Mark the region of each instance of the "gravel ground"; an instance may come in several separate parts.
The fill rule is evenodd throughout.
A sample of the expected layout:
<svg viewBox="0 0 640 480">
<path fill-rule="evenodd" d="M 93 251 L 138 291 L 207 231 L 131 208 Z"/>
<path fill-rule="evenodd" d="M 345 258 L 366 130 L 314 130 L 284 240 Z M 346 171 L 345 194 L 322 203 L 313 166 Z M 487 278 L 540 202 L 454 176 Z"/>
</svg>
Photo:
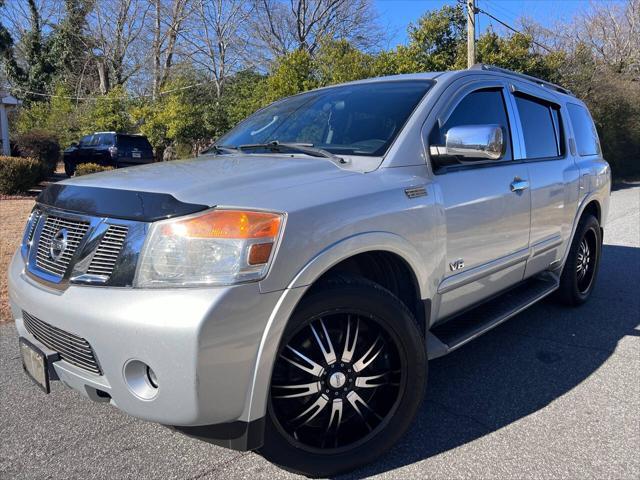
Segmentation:
<svg viewBox="0 0 640 480">
<path fill-rule="evenodd" d="M 22 198 L 20 199 L 0 199 L 0 323 L 11 320 L 10 310 L 8 304 L 7 281 L 6 272 L 11 259 L 14 253 L 19 246 L 27 219 L 34 204 L 33 198 Z"/>
<path fill-rule="evenodd" d="M 428 396 L 409 434 L 389 453 L 365 469 L 354 473 L 350 478 L 377 476 L 381 478 L 505 478 L 640 479 L 640 294 L 640 187 L 636 185 L 613 192 L 598 287 L 588 305 L 568 310 L 546 300 L 451 355 L 431 362 Z M 52 394 L 46 398 L 21 372 L 14 326 L 8 323 L 0 327 L 0 478 L 15 478 L 182 478 L 286 478 L 293 476 L 273 466 L 254 453 L 239 453 L 192 440 L 154 424 L 133 419 L 106 405 L 95 404 L 56 384 Z"/>
</svg>

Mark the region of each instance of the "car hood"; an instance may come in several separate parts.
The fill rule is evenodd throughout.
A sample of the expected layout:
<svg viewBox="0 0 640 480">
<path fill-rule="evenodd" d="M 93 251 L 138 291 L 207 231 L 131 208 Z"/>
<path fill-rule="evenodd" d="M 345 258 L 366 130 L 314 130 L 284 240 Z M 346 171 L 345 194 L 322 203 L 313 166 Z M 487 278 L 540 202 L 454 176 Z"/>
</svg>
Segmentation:
<svg viewBox="0 0 640 480">
<path fill-rule="evenodd" d="M 61 185 L 92 187 L 139 192 L 151 192 L 173 195 L 178 201 L 211 206 L 215 205 L 269 207 L 269 199 L 286 190 L 295 187 L 298 191 L 301 186 L 358 174 L 341 168 L 328 159 L 302 157 L 255 155 L 238 155 L 210 156 L 206 155 L 199 158 L 158 163 L 126 168 L 79 177 L 60 182 Z"/>
</svg>

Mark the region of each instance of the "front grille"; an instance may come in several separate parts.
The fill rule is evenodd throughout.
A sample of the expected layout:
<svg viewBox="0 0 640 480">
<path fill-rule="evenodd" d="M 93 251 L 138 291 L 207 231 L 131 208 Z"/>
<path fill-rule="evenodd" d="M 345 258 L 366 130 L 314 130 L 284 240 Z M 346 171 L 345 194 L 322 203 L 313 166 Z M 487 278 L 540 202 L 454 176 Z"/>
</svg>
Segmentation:
<svg viewBox="0 0 640 480">
<path fill-rule="evenodd" d="M 61 277 L 65 274 L 70 261 L 88 230 L 89 226 L 89 222 L 83 221 L 77 221 L 55 216 L 47 216 L 44 225 L 37 242 L 36 265 L 42 270 L 51 274 Z M 67 230 L 67 245 L 60 257 L 55 260 L 51 258 L 50 254 L 51 242 L 58 232 L 63 228 Z"/>
<path fill-rule="evenodd" d="M 23 311 L 23 320 L 26 330 L 46 347 L 58 353 L 61 359 L 71 364 L 100 376 L 102 372 L 98 364 L 90 344 L 83 338 L 72 334 L 58 328 L 54 327 L 31 315 Z"/>
<path fill-rule="evenodd" d="M 119 225 L 110 225 L 100 243 L 87 270 L 88 274 L 105 276 L 108 277 L 112 274 L 116 261 L 121 251 L 128 232 L 128 227 Z"/>
<path fill-rule="evenodd" d="M 37 208 L 32 211 L 31 217 L 29 231 L 27 238 L 27 242 L 31 242 L 33 238 L 37 224 L 39 219 L 43 212 L 39 209 Z"/>
</svg>

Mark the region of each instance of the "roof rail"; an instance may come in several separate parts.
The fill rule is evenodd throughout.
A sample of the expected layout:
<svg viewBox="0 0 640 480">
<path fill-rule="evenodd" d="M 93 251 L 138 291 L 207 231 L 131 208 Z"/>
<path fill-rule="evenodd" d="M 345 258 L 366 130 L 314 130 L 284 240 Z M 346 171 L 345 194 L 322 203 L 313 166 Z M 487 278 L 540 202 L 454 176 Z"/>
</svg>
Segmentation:
<svg viewBox="0 0 640 480">
<path fill-rule="evenodd" d="M 552 89 L 561 93 L 574 96 L 570 90 L 556 84 L 542 80 L 538 78 L 528 75 L 516 72 L 503 68 L 486 64 L 478 63 L 469 68 L 475 70 L 483 70 L 499 72 L 535 83 L 540 86 Z"/>
</svg>

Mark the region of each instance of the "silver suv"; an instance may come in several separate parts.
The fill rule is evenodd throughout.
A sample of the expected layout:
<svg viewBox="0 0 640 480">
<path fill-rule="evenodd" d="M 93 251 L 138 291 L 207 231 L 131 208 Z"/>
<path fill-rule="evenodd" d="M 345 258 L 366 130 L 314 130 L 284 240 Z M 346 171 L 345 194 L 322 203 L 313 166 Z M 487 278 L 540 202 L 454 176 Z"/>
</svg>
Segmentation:
<svg viewBox="0 0 640 480">
<path fill-rule="evenodd" d="M 10 268 L 10 296 L 25 369 L 46 392 L 54 379 L 98 402 L 108 402 L 133 416 L 168 425 L 187 434 L 235 449 L 254 449 L 281 467 L 311 475 L 335 475 L 376 459 L 404 434 L 419 408 L 425 390 L 428 360 L 447 354 L 552 293 L 565 304 L 576 305 L 587 300 L 595 285 L 610 191 L 610 168 L 602 157 L 595 126 L 584 104 L 560 86 L 481 64 L 471 70 L 378 78 L 315 90 L 278 101 L 247 118 L 200 158 L 137 167 L 67 180 L 49 187 L 40 195 Z"/>
</svg>

